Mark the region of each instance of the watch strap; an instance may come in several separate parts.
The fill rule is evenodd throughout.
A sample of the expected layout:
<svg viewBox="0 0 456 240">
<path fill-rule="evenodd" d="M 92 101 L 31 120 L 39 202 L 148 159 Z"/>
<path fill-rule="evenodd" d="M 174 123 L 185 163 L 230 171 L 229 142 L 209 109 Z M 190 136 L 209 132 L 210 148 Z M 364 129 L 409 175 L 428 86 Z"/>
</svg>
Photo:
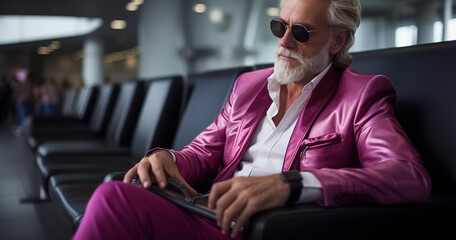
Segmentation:
<svg viewBox="0 0 456 240">
<path fill-rule="evenodd" d="M 282 180 L 286 183 L 290 184 L 290 194 L 288 199 L 286 203 L 284 204 L 287 206 L 293 205 L 299 198 L 300 197 L 303 186 L 302 181 L 302 177 L 299 171 L 293 170 L 290 171 L 281 173 Z"/>
</svg>

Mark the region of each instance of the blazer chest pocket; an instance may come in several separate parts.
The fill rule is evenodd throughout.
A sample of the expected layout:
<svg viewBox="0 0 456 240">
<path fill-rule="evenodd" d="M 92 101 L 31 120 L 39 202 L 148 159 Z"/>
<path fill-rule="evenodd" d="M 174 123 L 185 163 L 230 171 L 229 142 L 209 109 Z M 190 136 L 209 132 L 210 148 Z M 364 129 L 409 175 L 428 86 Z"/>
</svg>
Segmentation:
<svg viewBox="0 0 456 240">
<path fill-rule="evenodd" d="M 336 133 L 332 133 L 330 134 L 329 134 L 317 137 L 304 139 L 301 143 L 300 146 L 300 153 L 299 158 L 300 156 L 301 161 L 306 161 L 306 153 L 309 151 L 316 149 L 322 149 L 323 151 L 330 150 L 329 147 L 336 145 L 342 142 L 342 138 L 340 134 Z"/>
</svg>

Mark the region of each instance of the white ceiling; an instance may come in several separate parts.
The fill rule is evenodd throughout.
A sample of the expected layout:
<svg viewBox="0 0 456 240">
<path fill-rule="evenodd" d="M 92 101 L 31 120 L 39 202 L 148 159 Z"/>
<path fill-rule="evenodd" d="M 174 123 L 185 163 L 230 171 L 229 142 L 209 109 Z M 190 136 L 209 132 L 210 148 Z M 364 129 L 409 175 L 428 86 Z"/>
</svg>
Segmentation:
<svg viewBox="0 0 456 240">
<path fill-rule="evenodd" d="M 126 19 L 129 27 L 123 30 L 113 30 L 109 28 L 109 24 L 105 24 L 97 33 L 109 40 L 108 42 L 112 43 L 112 48 L 118 47 L 113 39 L 127 39 L 126 44 L 131 45 L 136 44 L 137 34 L 136 28 L 137 24 L 138 12 L 129 12 L 125 10 L 125 6 L 131 0 L 8 0 L 0 0 L 0 15 L 22 14 L 25 15 L 53 15 L 93 17 L 101 18 L 108 23 L 115 19 Z M 373 15 L 413 13 L 412 5 L 418 3 L 428 1 L 437 1 L 435 0 L 360 0 L 363 8 L 363 17 Z M 71 38 L 62 40 L 65 45 L 81 45 L 81 38 Z M 35 49 L 37 45 L 44 43 L 36 43 L 20 44 L 19 48 L 24 50 L 29 49 Z M 15 49 L 15 46 L 9 45 L 8 47 L 0 46 L 0 51 Z"/>
</svg>

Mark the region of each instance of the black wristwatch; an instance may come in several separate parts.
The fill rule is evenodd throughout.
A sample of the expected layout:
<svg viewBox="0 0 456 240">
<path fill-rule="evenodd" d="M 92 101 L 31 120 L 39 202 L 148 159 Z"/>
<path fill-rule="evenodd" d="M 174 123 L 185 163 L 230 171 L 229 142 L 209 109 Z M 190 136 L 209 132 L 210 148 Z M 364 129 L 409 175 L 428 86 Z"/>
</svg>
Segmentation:
<svg viewBox="0 0 456 240">
<path fill-rule="evenodd" d="M 289 206 L 296 202 L 299 198 L 303 187 L 302 181 L 302 177 L 299 171 L 293 170 L 290 171 L 281 173 L 282 180 L 286 183 L 290 184 L 290 194 L 288 199 L 286 203 L 284 205 Z"/>
</svg>

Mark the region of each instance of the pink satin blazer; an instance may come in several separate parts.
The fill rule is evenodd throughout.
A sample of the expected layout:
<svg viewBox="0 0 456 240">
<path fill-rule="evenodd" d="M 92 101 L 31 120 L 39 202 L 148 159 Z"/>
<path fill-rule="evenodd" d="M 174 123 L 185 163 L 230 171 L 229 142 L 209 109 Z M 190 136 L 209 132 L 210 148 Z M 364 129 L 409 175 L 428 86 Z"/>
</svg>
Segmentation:
<svg viewBox="0 0 456 240">
<path fill-rule="evenodd" d="M 431 188 L 430 178 L 422 163 L 419 155 L 394 116 L 393 107 L 396 98 L 395 91 L 389 79 L 381 75 L 360 75 L 351 68 L 340 70 L 333 66 L 313 91 L 300 115 L 287 149 L 282 170 L 298 169 L 311 172 L 321 181 L 324 197 L 320 205 L 331 206 L 365 203 L 398 204 L 423 202 L 428 198 Z M 217 172 L 220 166 L 224 166 L 214 181 L 221 181 L 231 178 L 249 144 L 257 126 L 272 102 L 267 91 L 267 78 L 272 74 L 273 68 L 242 74 L 236 82 L 227 104 L 217 118 L 187 146 L 181 151 L 172 151 L 176 156 L 176 162 L 183 177 L 192 185 L 196 185 Z"/>
</svg>

